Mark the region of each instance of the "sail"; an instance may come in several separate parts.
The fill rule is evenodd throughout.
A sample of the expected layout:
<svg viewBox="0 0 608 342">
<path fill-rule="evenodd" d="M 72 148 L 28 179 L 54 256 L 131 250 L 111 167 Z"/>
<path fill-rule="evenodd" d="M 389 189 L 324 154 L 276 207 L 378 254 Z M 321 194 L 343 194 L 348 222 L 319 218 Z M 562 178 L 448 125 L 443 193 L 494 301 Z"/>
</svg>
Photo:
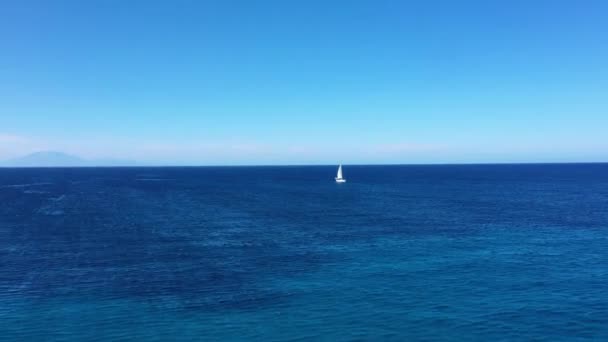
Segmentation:
<svg viewBox="0 0 608 342">
<path fill-rule="evenodd" d="M 337 177 L 335 178 L 340 179 L 344 178 L 343 177 L 342 172 L 342 166 L 340 165 L 337 172 Z"/>
</svg>

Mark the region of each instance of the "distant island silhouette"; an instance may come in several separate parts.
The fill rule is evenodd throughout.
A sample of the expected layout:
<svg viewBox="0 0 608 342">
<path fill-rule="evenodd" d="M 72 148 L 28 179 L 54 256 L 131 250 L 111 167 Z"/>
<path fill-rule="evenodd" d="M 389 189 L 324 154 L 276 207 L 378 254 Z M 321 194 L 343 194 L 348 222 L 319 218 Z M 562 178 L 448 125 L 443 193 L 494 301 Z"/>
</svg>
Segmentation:
<svg viewBox="0 0 608 342">
<path fill-rule="evenodd" d="M 7 160 L 0 163 L 0 167 L 82 167 L 105 166 L 132 166 L 136 165 L 136 162 L 128 160 L 120 160 L 108 159 L 90 160 L 84 159 L 80 157 L 57 151 L 39 151 L 20 157 Z"/>
</svg>

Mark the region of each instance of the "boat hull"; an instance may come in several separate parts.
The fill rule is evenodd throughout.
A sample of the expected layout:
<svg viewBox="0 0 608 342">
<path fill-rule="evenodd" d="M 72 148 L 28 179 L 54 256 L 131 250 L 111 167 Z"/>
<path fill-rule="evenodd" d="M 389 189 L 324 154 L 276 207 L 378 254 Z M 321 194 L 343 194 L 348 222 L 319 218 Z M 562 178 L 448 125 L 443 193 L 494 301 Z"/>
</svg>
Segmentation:
<svg viewBox="0 0 608 342">
<path fill-rule="evenodd" d="M 344 183 L 347 181 L 344 179 L 339 179 L 337 178 L 334 180 L 338 183 Z"/>
</svg>

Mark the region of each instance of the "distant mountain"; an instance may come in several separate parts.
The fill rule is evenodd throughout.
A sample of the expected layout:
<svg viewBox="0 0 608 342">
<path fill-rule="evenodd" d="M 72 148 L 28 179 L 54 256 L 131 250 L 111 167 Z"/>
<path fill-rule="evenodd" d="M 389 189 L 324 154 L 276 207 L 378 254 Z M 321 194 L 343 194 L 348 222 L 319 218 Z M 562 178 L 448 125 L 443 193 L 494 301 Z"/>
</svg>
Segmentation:
<svg viewBox="0 0 608 342">
<path fill-rule="evenodd" d="M 9 160 L 1 164 L 4 166 L 31 167 L 65 166 L 86 166 L 86 161 L 78 157 L 60 152 L 50 151 L 43 151 L 41 152 L 36 152 L 22 157 Z"/>
<path fill-rule="evenodd" d="M 79 157 L 60 152 L 52 151 L 40 151 L 18 158 L 13 159 L 0 163 L 0 166 L 11 167 L 71 167 L 94 166 L 131 166 L 136 164 L 132 161 L 122 160 L 86 160 Z"/>
</svg>

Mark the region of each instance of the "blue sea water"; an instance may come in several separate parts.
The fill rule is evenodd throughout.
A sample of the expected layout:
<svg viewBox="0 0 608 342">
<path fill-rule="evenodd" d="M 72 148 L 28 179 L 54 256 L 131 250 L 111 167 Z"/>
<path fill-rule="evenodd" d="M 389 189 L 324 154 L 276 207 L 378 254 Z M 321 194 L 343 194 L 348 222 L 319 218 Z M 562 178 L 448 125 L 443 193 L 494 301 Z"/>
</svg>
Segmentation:
<svg viewBox="0 0 608 342">
<path fill-rule="evenodd" d="M 383 341 L 608 340 L 608 164 L 536 165 L 354 166 L 344 166 L 347 184 L 334 183 L 335 166 L 281 167 L 103 168 L 0 169 L 0 340 L 13 341 L 203 340 L 286 341 L 322 340 L 329 341 L 374 340 Z"/>
</svg>

